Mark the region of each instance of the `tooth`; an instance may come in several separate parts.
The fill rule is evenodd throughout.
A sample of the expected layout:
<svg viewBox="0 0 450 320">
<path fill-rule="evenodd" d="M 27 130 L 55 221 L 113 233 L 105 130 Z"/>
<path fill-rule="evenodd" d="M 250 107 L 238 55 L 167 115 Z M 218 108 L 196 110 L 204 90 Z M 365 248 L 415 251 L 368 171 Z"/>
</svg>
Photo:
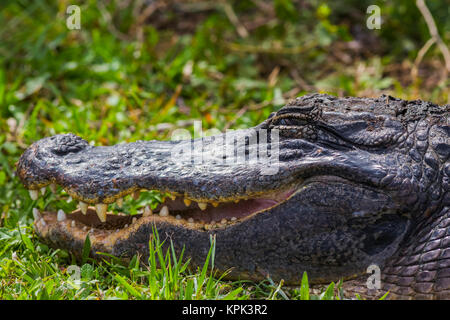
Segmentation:
<svg viewBox="0 0 450 320">
<path fill-rule="evenodd" d="M 42 215 L 41 217 L 39 210 L 37 208 L 33 208 L 32 212 L 33 214 L 34 220 L 38 220 L 41 219 Z"/>
<path fill-rule="evenodd" d="M 122 208 L 123 204 L 123 198 L 118 198 L 116 202 L 119 208 Z"/>
<path fill-rule="evenodd" d="M 108 205 L 107 204 L 99 203 L 100 204 L 96 204 L 95 206 L 97 214 L 101 222 L 105 222 L 106 220 L 106 213 Z"/>
<path fill-rule="evenodd" d="M 80 201 L 79 204 L 80 209 L 83 214 L 86 215 L 88 207 L 88 204 L 84 202 Z"/>
<path fill-rule="evenodd" d="M 188 219 L 189 224 L 190 223 L 193 223 L 194 221 L 194 219 L 192 217 Z"/>
<path fill-rule="evenodd" d="M 71 225 L 74 229 L 75 226 L 75 220 L 72 220 Z"/>
<path fill-rule="evenodd" d="M 56 193 L 57 189 L 57 187 L 55 183 L 51 183 L 53 184 L 49 184 L 51 185 L 49 186 L 52 193 Z"/>
<path fill-rule="evenodd" d="M 189 207 L 191 203 L 191 200 L 187 199 L 184 199 L 183 201 L 187 208 L 188 207 Z"/>
<path fill-rule="evenodd" d="M 198 205 L 199 207 L 202 211 L 206 209 L 207 207 L 207 203 L 198 202 Z"/>
<path fill-rule="evenodd" d="M 32 200 L 37 200 L 39 196 L 38 190 L 29 190 L 29 194 Z"/>
<path fill-rule="evenodd" d="M 180 215 L 176 215 L 176 219 L 179 220 L 181 219 L 181 216 Z"/>
<path fill-rule="evenodd" d="M 40 190 L 42 196 L 44 196 L 46 192 L 46 187 L 42 187 Z"/>
<path fill-rule="evenodd" d="M 169 210 L 167 206 L 163 206 L 160 211 L 159 214 L 161 216 L 168 216 L 169 214 Z"/>
<path fill-rule="evenodd" d="M 140 195 L 140 190 L 136 190 L 138 191 L 134 191 L 132 196 L 134 200 L 138 200 Z"/>
<path fill-rule="evenodd" d="M 64 221 L 66 220 L 66 216 L 65 212 L 61 209 L 59 209 L 57 213 L 57 221 Z"/>
<path fill-rule="evenodd" d="M 19 260 L 18 256 L 16 252 L 13 252 L 12 255 L 12 260 L 16 261 L 20 261 Z"/>
<path fill-rule="evenodd" d="M 212 202 L 213 207 L 216 207 L 220 204 L 218 202 Z"/>
<path fill-rule="evenodd" d="M 135 217 L 132 218 L 132 223 L 135 223 L 137 220 L 137 218 Z"/>
<path fill-rule="evenodd" d="M 149 206 L 146 206 L 144 209 L 143 216 L 149 216 L 153 214 L 153 213 Z"/>
</svg>

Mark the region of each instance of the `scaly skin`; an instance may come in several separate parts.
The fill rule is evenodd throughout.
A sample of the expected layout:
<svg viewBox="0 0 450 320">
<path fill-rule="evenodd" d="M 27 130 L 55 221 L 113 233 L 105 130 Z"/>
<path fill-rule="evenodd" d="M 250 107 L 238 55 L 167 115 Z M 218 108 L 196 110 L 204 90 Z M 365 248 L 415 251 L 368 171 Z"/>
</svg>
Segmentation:
<svg viewBox="0 0 450 320">
<path fill-rule="evenodd" d="M 193 141 L 144 141 L 107 147 L 94 147 L 75 135 L 69 134 L 42 139 L 28 148 L 19 160 L 17 171 L 25 187 L 35 190 L 51 183 L 59 184 L 74 198 L 89 204 L 110 203 L 139 189 L 156 189 L 199 202 L 218 205 L 222 212 L 233 210 L 234 200 L 244 203 L 276 203 L 233 221 L 218 225 L 187 221 L 187 215 L 181 218 L 139 215 L 134 223 L 130 218 L 108 215 L 105 223 L 100 222 L 91 208 L 85 217 L 79 211 L 58 222 L 55 213 L 45 212 L 36 216 L 35 227 L 40 236 L 55 247 L 63 248 L 80 255 L 86 235 L 90 235 L 92 256 L 97 257 L 96 251 L 106 252 L 126 259 L 137 253 L 148 258 L 148 241 L 154 225 L 163 238 L 170 238 L 178 251 L 185 247 L 185 256 L 192 258 L 192 265 L 202 265 L 209 248 L 212 234 L 216 237 L 215 267 L 222 271 L 232 268 L 228 278 L 260 280 L 267 276 L 293 285 L 299 282 L 303 271 L 307 271 L 311 283 L 327 283 L 344 278 L 349 292 L 357 292 L 366 297 L 376 297 L 389 290 L 389 298 L 450 299 L 450 177 L 449 106 L 440 106 L 418 100 L 406 101 L 386 96 L 377 99 L 359 98 L 338 98 L 326 95 L 314 94 L 298 98 L 281 109 L 255 128 L 236 131 L 229 135 L 238 141 L 250 137 L 257 130 L 279 131 L 279 166 L 274 174 L 262 174 L 263 170 L 273 164 L 266 159 L 253 163 L 223 163 L 222 136 L 194 141 L 204 143 L 203 162 L 174 161 L 174 150 L 185 149 Z M 374 264 L 380 267 L 382 289 L 369 291 L 365 284 L 367 267 Z M 257 144 L 250 139 L 249 151 Z"/>
</svg>

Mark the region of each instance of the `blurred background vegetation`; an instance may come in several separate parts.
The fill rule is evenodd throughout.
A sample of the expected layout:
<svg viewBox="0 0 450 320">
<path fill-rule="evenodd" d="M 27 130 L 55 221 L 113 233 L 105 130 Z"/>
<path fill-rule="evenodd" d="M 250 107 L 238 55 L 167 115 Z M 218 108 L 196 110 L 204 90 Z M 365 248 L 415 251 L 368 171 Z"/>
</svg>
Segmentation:
<svg viewBox="0 0 450 320">
<path fill-rule="evenodd" d="M 202 119 L 203 128 L 234 129 L 255 125 L 292 98 L 311 92 L 322 92 L 342 96 L 378 96 L 383 93 L 406 99 L 430 100 L 439 104 L 450 104 L 450 81 L 442 52 L 436 44 L 424 49 L 431 36 L 424 18 L 413 0 L 353 0 L 331 1 L 307 0 L 216 0 L 212 1 L 134 0 L 73 1 L 69 0 L 1 0 L 0 6 L 0 227 L 12 230 L 20 223 L 28 227 L 32 223 L 31 207 L 36 206 L 42 209 L 57 200 L 65 210 L 76 206 L 50 194 L 33 204 L 14 174 L 16 161 L 25 148 L 42 137 L 59 133 L 72 132 L 97 145 L 102 145 L 146 139 L 168 139 L 173 129 L 184 127 L 192 131 L 193 119 Z M 447 0 L 427 0 L 427 4 L 444 44 L 450 44 L 450 6 Z M 67 7 L 74 4 L 81 8 L 81 30 L 69 30 L 66 25 Z M 381 8 L 381 28 L 371 30 L 365 25 L 368 18 L 367 7 L 375 4 Z M 6 239 L 8 248 L 0 250 L 1 257 L 9 257 L 20 245 L 0 236 L 0 242 Z M 422 48 L 423 58 L 418 57 Z"/>
</svg>

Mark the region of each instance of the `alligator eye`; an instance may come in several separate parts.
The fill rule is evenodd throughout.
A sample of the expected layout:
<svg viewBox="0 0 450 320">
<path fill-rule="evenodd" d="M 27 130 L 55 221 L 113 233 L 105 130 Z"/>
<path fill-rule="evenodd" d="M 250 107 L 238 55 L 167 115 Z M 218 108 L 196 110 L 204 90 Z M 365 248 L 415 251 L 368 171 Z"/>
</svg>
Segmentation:
<svg viewBox="0 0 450 320">
<path fill-rule="evenodd" d="M 50 149 L 53 153 L 60 156 L 65 155 L 69 153 L 74 153 L 78 152 L 88 146 L 88 142 L 77 136 L 73 134 L 64 134 L 60 135 L 52 136 L 51 141 L 53 145 Z"/>
<path fill-rule="evenodd" d="M 281 125 L 293 125 L 292 121 L 289 120 L 291 119 L 281 119 L 279 123 Z"/>
<path fill-rule="evenodd" d="M 278 119 L 274 119 L 273 123 L 272 121 L 272 126 L 303 126 L 307 124 L 308 123 L 304 120 L 286 117 L 284 118 Z"/>
</svg>

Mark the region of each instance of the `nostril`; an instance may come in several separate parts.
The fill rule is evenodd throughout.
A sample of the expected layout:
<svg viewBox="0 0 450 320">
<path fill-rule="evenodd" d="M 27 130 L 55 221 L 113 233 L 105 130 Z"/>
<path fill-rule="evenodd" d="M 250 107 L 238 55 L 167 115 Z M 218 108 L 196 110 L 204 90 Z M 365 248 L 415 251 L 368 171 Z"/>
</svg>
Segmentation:
<svg viewBox="0 0 450 320">
<path fill-rule="evenodd" d="M 62 134 L 51 137 L 51 139 L 53 146 L 50 148 L 53 153 L 57 155 L 65 155 L 69 153 L 74 153 L 84 149 L 89 145 L 88 142 L 77 136 L 73 134 Z"/>
</svg>

